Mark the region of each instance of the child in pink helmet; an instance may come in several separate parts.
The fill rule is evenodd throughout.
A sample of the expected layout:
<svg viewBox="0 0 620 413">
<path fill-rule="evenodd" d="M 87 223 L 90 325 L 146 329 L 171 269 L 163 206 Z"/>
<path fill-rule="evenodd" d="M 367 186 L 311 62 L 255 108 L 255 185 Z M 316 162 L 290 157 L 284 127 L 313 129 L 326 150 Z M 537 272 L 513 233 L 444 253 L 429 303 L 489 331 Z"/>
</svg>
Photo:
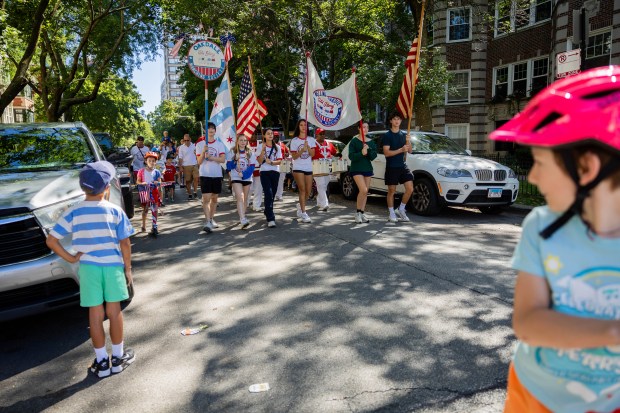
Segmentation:
<svg viewBox="0 0 620 413">
<path fill-rule="evenodd" d="M 518 271 L 514 299 L 513 329 L 519 341 L 510 368 L 505 413 L 525 412 L 600 413 L 617 412 L 620 405 L 620 65 L 596 69 L 556 82 L 533 98 L 522 112 L 491 134 L 490 138 L 531 146 L 534 163 L 527 179 L 537 186 L 547 202 L 546 206 L 536 208 L 524 219 L 522 236 L 513 255 L 512 266 Z"/>
</svg>

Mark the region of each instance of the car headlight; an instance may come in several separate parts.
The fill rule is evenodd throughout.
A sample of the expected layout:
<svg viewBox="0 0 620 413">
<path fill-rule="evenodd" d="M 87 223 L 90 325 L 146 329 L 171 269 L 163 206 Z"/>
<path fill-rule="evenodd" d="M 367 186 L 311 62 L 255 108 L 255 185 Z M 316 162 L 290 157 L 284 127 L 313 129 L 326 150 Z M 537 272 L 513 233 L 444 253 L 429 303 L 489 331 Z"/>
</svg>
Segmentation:
<svg viewBox="0 0 620 413">
<path fill-rule="evenodd" d="M 510 168 L 508 168 L 508 178 L 511 179 L 517 179 L 516 173 Z"/>
<path fill-rule="evenodd" d="M 441 167 L 437 169 L 437 173 L 442 176 L 450 178 L 453 178 L 472 177 L 471 173 L 467 170 L 463 169 L 451 169 L 443 167 Z"/>
<path fill-rule="evenodd" d="M 33 212 L 37 220 L 47 233 L 51 230 L 63 213 L 71 207 L 84 199 L 83 195 L 78 197 L 72 198 L 67 200 L 34 210 Z"/>
</svg>

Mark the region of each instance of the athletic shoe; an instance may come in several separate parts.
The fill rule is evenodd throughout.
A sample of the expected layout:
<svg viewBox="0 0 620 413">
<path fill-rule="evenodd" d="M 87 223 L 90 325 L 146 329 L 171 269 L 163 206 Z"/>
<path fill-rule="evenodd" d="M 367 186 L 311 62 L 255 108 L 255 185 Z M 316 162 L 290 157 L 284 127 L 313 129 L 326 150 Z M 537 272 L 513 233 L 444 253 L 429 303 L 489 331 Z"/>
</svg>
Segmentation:
<svg viewBox="0 0 620 413">
<path fill-rule="evenodd" d="M 329 205 L 323 207 L 319 206 L 318 205 L 318 209 L 321 211 L 328 211 L 329 207 Z"/>
<path fill-rule="evenodd" d="M 398 222 L 398 219 L 396 215 L 394 214 L 389 214 L 388 221 L 389 222 L 395 223 Z"/>
<path fill-rule="evenodd" d="M 184 185 L 179 185 L 180 188 L 184 188 L 187 186 L 183 184 Z"/>
<path fill-rule="evenodd" d="M 281 201 L 284 199 L 281 197 L 275 197 L 274 200 L 277 201 Z"/>
<path fill-rule="evenodd" d="M 188 194 L 188 200 L 192 200 L 193 198 L 194 197 L 190 194 Z"/>
<path fill-rule="evenodd" d="M 406 212 L 404 209 L 400 209 L 400 208 L 395 210 L 396 215 L 400 218 L 400 220 L 407 222 L 409 221 L 409 219 L 406 214 Z"/>
<path fill-rule="evenodd" d="M 215 228 L 219 228 L 219 226 L 214 219 L 211 219 L 211 223 L 214 229 Z"/>
<path fill-rule="evenodd" d="M 306 212 L 303 212 L 301 215 L 301 221 L 304 223 L 310 223 L 312 222 L 311 219 Z"/>
<path fill-rule="evenodd" d="M 194 192 L 193 195 L 193 197 L 197 199 L 197 192 Z"/>
<path fill-rule="evenodd" d="M 252 210 L 255 212 L 260 212 L 264 211 L 264 208 L 260 207 L 254 207 L 253 205 Z"/>
<path fill-rule="evenodd" d="M 150 232 L 149 235 L 156 238 L 158 235 L 158 230 L 155 226 Z"/>
<path fill-rule="evenodd" d="M 276 227 L 276 225 L 275 221 L 269 221 L 267 226 L 270 228 L 272 228 Z"/>
<path fill-rule="evenodd" d="M 370 222 L 369 218 L 365 215 L 366 214 L 362 212 L 361 214 L 360 212 L 361 218 L 362 223 L 368 223 Z"/>
<path fill-rule="evenodd" d="M 90 367 L 90 371 L 96 375 L 100 378 L 107 377 L 111 374 L 110 363 L 109 358 L 106 358 L 98 362 L 96 358 L 95 358 L 92 365 Z"/>
<path fill-rule="evenodd" d="M 125 349 L 124 354 L 120 357 L 112 356 L 112 365 L 111 372 L 115 374 L 120 373 L 135 361 L 135 353 L 131 348 Z"/>
<path fill-rule="evenodd" d="M 296 211 L 297 215 L 298 218 L 302 218 L 302 213 L 300 205 L 300 203 L 298 203 L 296 204 L 297 212 Z"/>
<path fill-rule="evenodd" d="M 212 224 L 210 221 L 207 221 L 203 227 L 203 231 L 208 232 L 206 233 L 211 233 L 213 229 L 213 225 Z"/>
<path fill-rule="evenodd" d="M 241 226 L 241 229 L 243 229 L 247 228 L 250 224 L 249 220 L 246 218 L 242 218 L 240 222 Z"/>
<path fill-rule="evenodd" d="M 355 222 L 359 224 L 363 222 L 362 217 L 362 213 L 360 212 L 356 212 L 355 217 Z"/>
</svg>

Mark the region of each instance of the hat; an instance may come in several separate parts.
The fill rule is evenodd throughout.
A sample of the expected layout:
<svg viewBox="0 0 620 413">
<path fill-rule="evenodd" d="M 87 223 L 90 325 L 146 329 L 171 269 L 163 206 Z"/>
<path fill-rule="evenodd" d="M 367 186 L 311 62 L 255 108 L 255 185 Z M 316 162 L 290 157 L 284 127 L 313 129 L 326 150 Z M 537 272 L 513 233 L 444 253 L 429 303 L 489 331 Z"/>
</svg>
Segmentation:
<svg viewBox="0 0 620 413">
<path fill-rule="evenodd" d="M 153 158 L 157 160 L 159 158 L 159 154 L 156 152 L 150 151 L 145 154 L 144 157 L 145 160 L 149 158 Z"/>
<path fill-rule="evenodd" d="M 280 135 L 279 131 L 273 131 L 274 138 L 275 137 L 279 137 Z"/>
<path fill-rule="evenodd" d="M 92 163 L 86 164 L 79 174 L 79 182 L 81 187 L 85 187 L 91 189 L 91 194 L 95 195 L 104 192 L 106 188 L 116 174 L 116 170 L 112 164 L 106 161 L 98 161 Z"/>
<path fill-rule="evenodd" d="M 317 128 L 315 132 L 315 135 L 317 135 L 325 132 L 325 130 L 321 128 Z"/>
</svg>

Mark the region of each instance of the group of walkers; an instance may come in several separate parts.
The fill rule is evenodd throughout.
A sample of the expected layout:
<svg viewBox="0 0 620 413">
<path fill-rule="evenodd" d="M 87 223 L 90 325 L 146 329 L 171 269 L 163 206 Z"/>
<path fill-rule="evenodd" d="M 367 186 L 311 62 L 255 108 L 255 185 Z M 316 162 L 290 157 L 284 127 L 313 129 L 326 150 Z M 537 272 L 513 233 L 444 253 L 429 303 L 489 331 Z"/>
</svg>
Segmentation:
<svg viewBox="0 0 620 413">
<path fill-rule="evenodd" d="M 263 211 L 269 228 L 277 227 L 274 206 L 275 199 L 282 199 L 283 184 L 286 173 L 279 171 L 283 162 L 290 160 L 292 175 L 298 189 L 297 218 L 303 223 L 313 222 L 307 211 L 307 204 L 314 183 L 316 187 L 317 208 L 321 211 L 329 210 L 328 187 L 331 178 L 328 173 L 313 174 L 313 161 L 332 158 L 338 153 L 334 145 L 326 140 L 324 130 L 317 129 L 314 138 L 309 136 L 306 120 L 300 119 L 295 126 L 294 135 L 289 148 L 279 140 L 279 132 L 269 128 L 262 130 L 262 141 L 250 140 L 243 134 L 237 135 L 234 145 L 230 150 L 216 137 L 216 126 L 212 123 L 208 124 L 206 139 L 200 139 L 194 144 L 186 133 L 181 146 L 169 148 L 166 152 L 166 163 L 161 163 L 167 143 L 170 139 L 165 132 L 160 151 L 156 148 L 142 153 L 138 144 L 134 156 L 134 165 L 140 155 L 146 164 L 136 172 L 136 183 L 141 188 L 142 218 L 142 231 L 146 231 L 146 218 L 149 210 L 152 217 L 152 235 L 158 235 L 157 212 L 162 203 L 160 188 L 162 183 L 170 194 L 164 200 L 174 200 L 174 184 L 181 178 L 187 193 L 188 200 L 197 199 L 197 186 L 200 185 L 202 206 L 205 219 L 203 230 L 208 233 L 219 227 L 215 220 L 219 196 L 222 192 L 225 173 L 229 176 L 230 188 L 236 203 L 240 227 L 245 230 L 250 224 L 247 214 L 250 205 L 250 193 L 252 192 L 252 207 L 254 211 Z M 388 222 L 409 221 L 404 207 L 413 191 L 413 176 L 405 164 L 406 153 L 412 150 L 406 135 L 400 129 L 401 118 L 396 111 L 388 117 L 392 128 L 383 138 L 384 152 L 387 160 L 386 179 L 388 186 Z M 372 161 L 378 155 L 375 143 L 367 138 L 368 124 L 362 121 L 359 133 L 349 146 L 350 172 L 358 188 L 355 223 L 366 223 L 370 221 L 365 212 L 371 177 L 373 173 Z M 397 184 L 405 184 L 405 193 L 398 209 L 394 208 L 394 197 Z M 160 173 L 156 172 L 160 161 Z"/>
</svg>

